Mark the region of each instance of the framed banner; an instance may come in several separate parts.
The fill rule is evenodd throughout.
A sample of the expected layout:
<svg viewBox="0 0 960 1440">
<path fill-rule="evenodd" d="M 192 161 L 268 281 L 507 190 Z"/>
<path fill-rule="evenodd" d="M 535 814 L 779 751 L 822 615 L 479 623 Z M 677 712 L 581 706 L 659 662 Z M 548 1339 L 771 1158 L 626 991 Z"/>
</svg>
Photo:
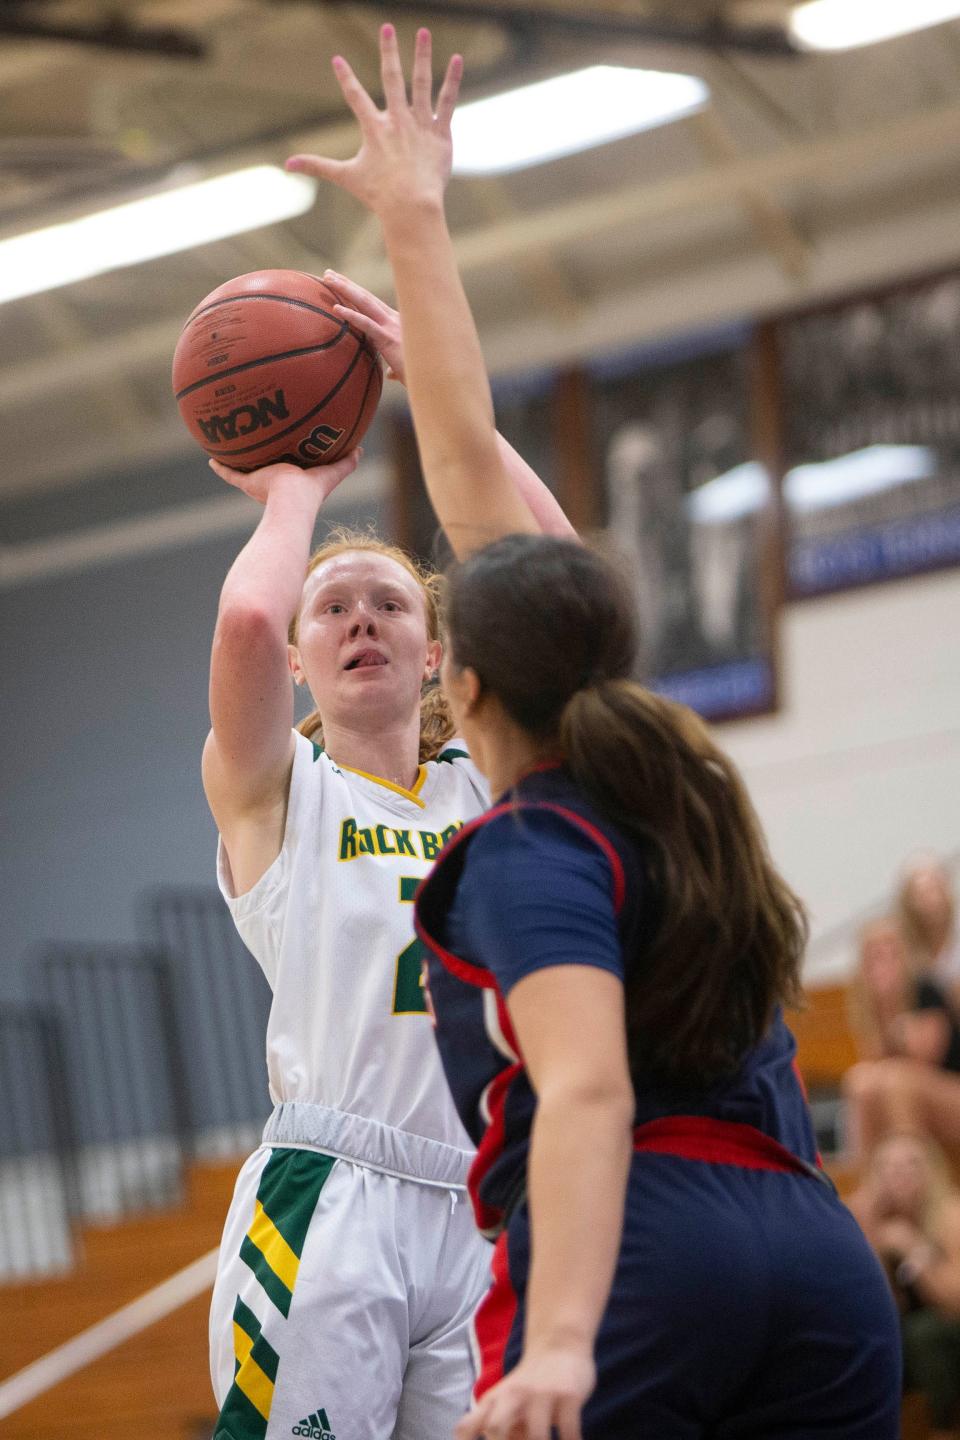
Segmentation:
<svg viewBox="0 0 960 1440">
<path fill-rule="evenodd" d="M 960 276 L 930 281 L 877 298 L 859 299 L 779 323 L 783 384 L 784 505 L 787 518 L 787 569 L 792 597 L 817 595 L 960 563 Z"/>
<path fill-rule="evenodd" d="M 593 450 L 604 477 L 605 538 L 633 578 L 643 643 L 643 682 L 715 719 L 766 712 L 775 704 L 775 617 L 761 567 L 772 496 L 768 470 L 756 459 L 750 334 L 738 328 L 664 349 L 609 357 L 591 365 Z"/>
</svg>

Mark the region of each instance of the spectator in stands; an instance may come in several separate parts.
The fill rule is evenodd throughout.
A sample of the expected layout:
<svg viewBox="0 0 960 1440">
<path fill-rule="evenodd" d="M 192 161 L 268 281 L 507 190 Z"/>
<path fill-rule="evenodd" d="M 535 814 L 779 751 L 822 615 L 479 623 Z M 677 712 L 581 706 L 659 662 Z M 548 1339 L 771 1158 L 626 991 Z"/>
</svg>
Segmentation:
<svg viewBox="0 0 960 1440">
<path fill-rule="evenodd" d="M 929 1440 L 957 1440 L 960 1435 L 960 1193 L 951 1181 L 942 1152 L 932 1143 L 909 1135 L 890 1136 L 876 1147 L 864 1184 L 851 1196 L 848 1203 L 883 1264 L 900 1311 L 904 1353 L 904 1389 L 924 1393 L 934 1429 Z"/>
<path fill-rule="evenodd" d="M 870 922 L 862 932 L 858 965 L 852 991 L 853 1020 L 864 1059 L 845 1074 L 843 1081 L 853 1151 L 864 1159 L 870 1156 L 877 1143 L 892 1132 L 929 1135 L 946 1144 L 960 1145 L 960 1026 L 941 988 L 927 975 L 917 974 L 900 921 L 892 917 Z"/>
<path fill-rule="evenodd" d="M 920 966 L 957 1002 L 960 998 L 960 938 L 956 918 L 956 902 L 950 875 L 942 863 L 934 857 L 928 856 L 917 860 L 905 870 L 898 896 L 898 912 L 904 932 Z"/>
</svg>

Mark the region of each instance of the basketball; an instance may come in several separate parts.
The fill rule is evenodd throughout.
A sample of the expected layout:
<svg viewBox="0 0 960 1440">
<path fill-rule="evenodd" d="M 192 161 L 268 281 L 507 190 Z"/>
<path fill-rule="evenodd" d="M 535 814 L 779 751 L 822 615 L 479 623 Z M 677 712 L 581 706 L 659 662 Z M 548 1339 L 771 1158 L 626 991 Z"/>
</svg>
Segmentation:
<svg viewBox="0 0 960 1440">
<path fill-rule="evenodd" d="M 383 383 L 378 354 L 365 336 L 332 313 L 338 297 L 315 276 L 291 270 L 263 270 L 236 277 L 209 293 L 187 318 L 175 350 L 172 371 L 173 390 L 184 424 L 207 454 L 236 469 L 247 471 L 284 460 L 304 468 L 334 461 L 357 445 L 375 414 Z"/>
</svg>

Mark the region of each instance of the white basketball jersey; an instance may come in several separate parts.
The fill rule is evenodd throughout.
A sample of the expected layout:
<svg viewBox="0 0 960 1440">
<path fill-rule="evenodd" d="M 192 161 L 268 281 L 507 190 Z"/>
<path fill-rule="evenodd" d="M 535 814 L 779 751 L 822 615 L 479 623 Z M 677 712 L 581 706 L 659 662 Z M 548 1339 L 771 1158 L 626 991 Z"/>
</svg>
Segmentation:
<svg viewBox="0 0 960 1440">
<path fill-rule="evenodd" d="M 412 791 L 335 763 L 318 747 L 297 732 L 283 847 L 277 859 L 249 892 L 235 898 L 227 857 L 221 842 L 217 858 L 220 885 L 240 935 L 261 966 L 274 992 L 267 1033 L 268 1075 L 273 1102 L 306 1102 L 357 1115 L 464 1150 L 471 1146 L 450 1099 L 425 1007 L 421 976 L 421 947 L 413 932 L 412 903 L 416 886 L 429 869 L 445 839 L 489 806 L 487 784 L 458 742 L 449 743 L 437 761 L 421 766 Z"/>
</svg>

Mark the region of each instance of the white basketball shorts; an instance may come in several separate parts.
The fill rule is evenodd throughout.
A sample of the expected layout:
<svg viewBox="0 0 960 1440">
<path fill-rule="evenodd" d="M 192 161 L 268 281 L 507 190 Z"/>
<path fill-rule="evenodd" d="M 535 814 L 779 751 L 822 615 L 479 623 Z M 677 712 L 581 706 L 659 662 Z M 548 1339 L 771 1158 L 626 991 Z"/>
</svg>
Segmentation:
<svg viewBox="0 0 960 1440">
<path fill-rule="evenodd" d="M 406 1178 L 312 1149 L 264 1145 L 249 1158 L 240 1173 L 224 1230 L 210 1316 L 211 1373 L 220 1414 L 213 1440 L 447 1440 L 469 1406 L 474 1374 L 469 1342 L 472 1317 L 489 1284 L 490 1246 L 477 1234 L 468 1200 L 461 1188 Z"/>
</svg>

